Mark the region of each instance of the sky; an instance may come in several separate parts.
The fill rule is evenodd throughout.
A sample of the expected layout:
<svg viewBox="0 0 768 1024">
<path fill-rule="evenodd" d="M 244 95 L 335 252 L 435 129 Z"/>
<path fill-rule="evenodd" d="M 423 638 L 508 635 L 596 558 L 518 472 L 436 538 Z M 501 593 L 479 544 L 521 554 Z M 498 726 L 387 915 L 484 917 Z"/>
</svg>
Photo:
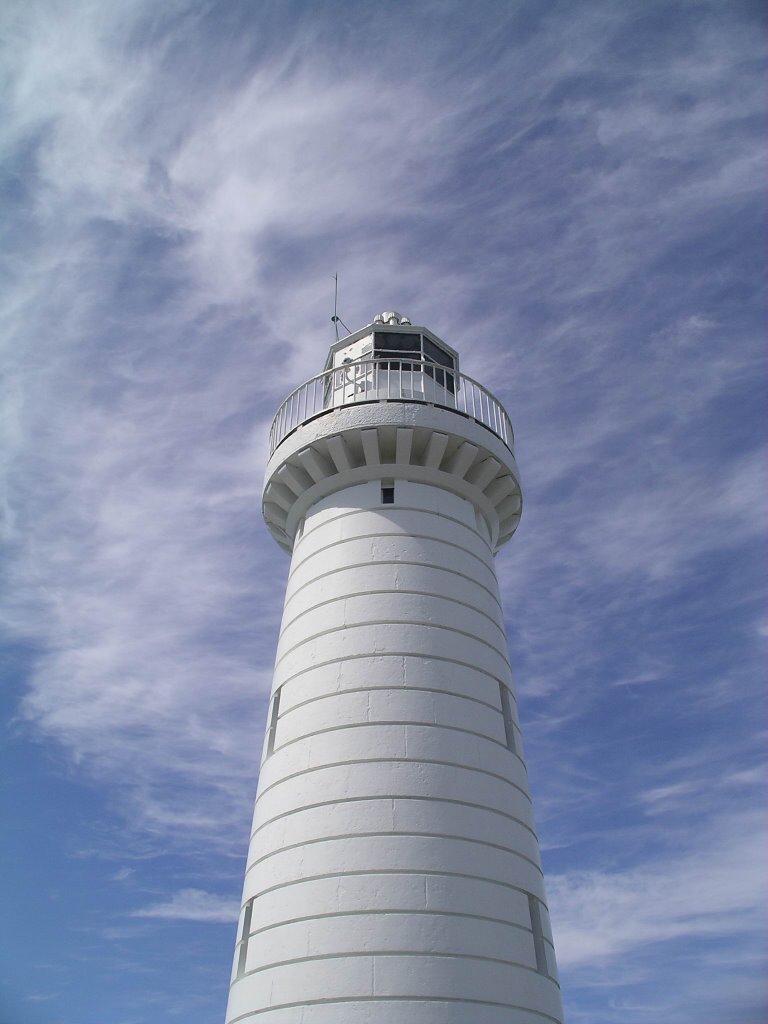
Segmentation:
<svg viewBox="0 0 768 1024">
<path fill-rule="evenodd" d="M 353 0 L 5 0 L 0 15 L 0 494 L 2 638 L 0 1024 L 209 1024 L 223 1019 L 270 678 L 288 563 L 260 520 L 260 498 L 269 422 L 284 396 L 322 368 L 332 338 L 333 274 L 339 273 L 339 313 L 352 331 L 394 308 L 459 350 L 462 370 L 496 392 L 513 418 L 526 507 L 519 531 L 497 559 L 569 1024 L 758 1024 L 765 1019 L 765 823 L 760 800 L 765 742 L 765 462 L 766 21 L 761 4 L 747 0 L 476 0 Z"/>
</svg>

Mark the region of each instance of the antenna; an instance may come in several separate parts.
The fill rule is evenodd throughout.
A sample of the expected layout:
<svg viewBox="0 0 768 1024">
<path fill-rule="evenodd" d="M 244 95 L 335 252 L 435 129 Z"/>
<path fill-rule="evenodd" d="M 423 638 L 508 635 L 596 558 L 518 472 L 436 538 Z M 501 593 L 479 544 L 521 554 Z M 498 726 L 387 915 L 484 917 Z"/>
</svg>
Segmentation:
<svg viewBox="0 0 768 1024">
<path fill-rule="evenodd" d="M 334 276 L 335 283 L 334 302 L 334 312 L 331 320 L 334 324 L 335 328 L 336 342 L 339 342 L 339 324 L 341 324 L 349 335 L 352 333 L 343 321 L 337 314 L 338 294 L 338 272 Z"/>
<path fill-rule="evenodd" d="M 335 327 L 336 340 L 338 343 L 339 337 L 339 319 L 337 315 L 338 287 L 338 272 L 334 276 L 335 285 L 334 298 L 334 313 L 331 319 Z"/>
</svg>

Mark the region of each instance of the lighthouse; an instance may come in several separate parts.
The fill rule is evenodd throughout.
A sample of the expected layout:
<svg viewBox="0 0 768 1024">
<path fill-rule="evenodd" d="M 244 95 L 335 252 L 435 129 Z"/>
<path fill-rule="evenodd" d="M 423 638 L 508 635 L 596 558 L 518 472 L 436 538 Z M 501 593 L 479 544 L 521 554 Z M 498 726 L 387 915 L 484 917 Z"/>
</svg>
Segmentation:
<svg viewBox="0 0 768 1024">
<path fill-rule="evenodd" d="M 494 557 L 515 531 L 522 509 L 510 418 L 488 388 L 460 372 L 459 354 L 432 332 L 391 311 L 332 345 L 324 371 L 299 387 L 281 404 L 272 426 L 263 497 L 263 516 L 274 538 L 291 556 L 252 826 L 226 1019 L 228 1024 L 542 1024 L 564 1020 Z"/>
</svg>

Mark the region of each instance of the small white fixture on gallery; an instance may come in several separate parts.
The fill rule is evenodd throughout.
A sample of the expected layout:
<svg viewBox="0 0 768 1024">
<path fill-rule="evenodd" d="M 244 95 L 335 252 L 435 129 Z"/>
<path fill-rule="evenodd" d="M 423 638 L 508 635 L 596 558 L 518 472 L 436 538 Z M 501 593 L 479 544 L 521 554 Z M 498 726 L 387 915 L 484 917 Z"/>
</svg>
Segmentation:
<svg viewBox="0 0 768 1024">
<path fill-rule="evenodd" d="M 510 418 L 491 392 L 459 372 L 457 353 L 429 331 L 389 311 L 331 347 L 325 371 L 297 389 L 280 407 L 272 427 L 263 501 L 264 517 L 277 542 L 292 554 L 252 830 L 227 1015 L 227 1024 L 558 1024 L 563 1020 L 553 945 L 513 689 L 493 553 L 512 536 L 520 517 L 521 499 Z"/>
</svg>

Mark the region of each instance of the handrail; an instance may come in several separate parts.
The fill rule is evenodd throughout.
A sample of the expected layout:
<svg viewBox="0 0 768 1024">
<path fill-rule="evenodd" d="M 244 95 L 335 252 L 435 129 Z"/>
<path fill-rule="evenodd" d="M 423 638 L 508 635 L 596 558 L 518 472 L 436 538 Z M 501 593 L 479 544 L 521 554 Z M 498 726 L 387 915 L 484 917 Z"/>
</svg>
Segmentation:
<svg viewBox="0 0 768 1024">
<path fill-rule="evenodd" d="M 501 439 L 509 449 L 513 451 L 514 437 L 509 416 L 492 393 L 468 376 L 435 364 L 412 360 L 387 358 L 352 362 L 344 366 L 325 371 L 297 387 L 281 405 L 273 421 L 270 432 L 270 456 L 284 439 L 301 425 L 318 416 L 337 408 L 363 403 L 394 401 L 419 402 L 449 409 L 472 419 L 484 426 Z"/>
</svg>

